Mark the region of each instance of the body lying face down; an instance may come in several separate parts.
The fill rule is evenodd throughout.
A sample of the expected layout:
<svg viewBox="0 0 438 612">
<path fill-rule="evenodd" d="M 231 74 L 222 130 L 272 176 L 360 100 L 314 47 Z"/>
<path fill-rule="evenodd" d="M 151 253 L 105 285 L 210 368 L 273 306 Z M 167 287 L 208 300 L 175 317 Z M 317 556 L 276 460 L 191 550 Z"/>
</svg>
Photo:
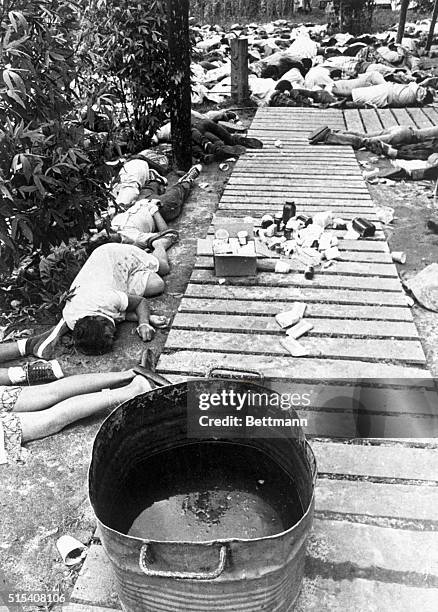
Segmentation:
<svg viewBox="0 0 438 612">
<path fill-rule="evenodd" d="M 63 319 L 67 328 L 71 330 L 75 346 L 87 354 L 100 354 L 108 352 L 111 348 L 115 337 L 117 323 L 126 320 L 138 320 L 137 332 L 144 341 L 152 340 L 154 332 L 146 298 L 161 294 L 164 289 L 164 282 L 158 274 L 159 263 L 156 257 L 132 245 L 109 243 L 101 246 L 94 251 L 74 280 L 71 287 L 71 296 L 63 310 Z"/>
</svg>

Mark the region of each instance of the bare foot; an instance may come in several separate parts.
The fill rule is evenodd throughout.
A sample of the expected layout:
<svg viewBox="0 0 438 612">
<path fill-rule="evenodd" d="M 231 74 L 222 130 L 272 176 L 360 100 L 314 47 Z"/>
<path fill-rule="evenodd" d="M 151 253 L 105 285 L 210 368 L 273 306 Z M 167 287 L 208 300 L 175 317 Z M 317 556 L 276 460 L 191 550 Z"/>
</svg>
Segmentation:
<svg viewBox="0 0 438 612">
<path fill-rule="evenodd" d="M 159 329 L 168 327 L 169 323 L 169 321 L 167 317 L 160 315 L 150 315 L 149 317 L 149 321 L 152 326 Z"/>
<path fill-rule="evenodd" d="M 154 249 L 160 249 L 160 248 L 166 251 L 175 243 L 174 237 L 172 236 L 164 236 L 164 237 L 154 240 L 152 247 Z"/>
<path fill-rule="evenodd" d="M 152 388 L 148 380 L 144 377 L 140 375 L 136 375 L 132 381 L 128 386 L 133 392 L 133 397 L 151 390 Z"/>
</svg>

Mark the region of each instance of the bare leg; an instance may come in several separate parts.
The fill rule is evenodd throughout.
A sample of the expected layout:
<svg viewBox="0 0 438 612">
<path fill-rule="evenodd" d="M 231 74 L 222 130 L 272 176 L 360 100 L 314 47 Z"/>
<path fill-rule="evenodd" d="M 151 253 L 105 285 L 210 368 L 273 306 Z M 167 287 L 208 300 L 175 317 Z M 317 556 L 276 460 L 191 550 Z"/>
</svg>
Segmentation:
<svg viewBox="0 0 438 612">
<path fill-rule="evenodd" d="M 154 219 L 157 231 L 158 232 L 164 231 L 164 230 L 168 229 L 168 226 L 166 222 L 161 215 L 159 211 L 153 215 L 153 219 Z"/>
<path fill-rule="evenodd" d="M 66 399 L 80 395 L 100 391 L 103 389 L 126 384 L 133 379 L 134 375 L 132 370 L 121 372 L 117 372 L 86 374 L 75 375 L 56 381 L 46 384 L 38 386 L 37 390 L 34 388 L 24 387 L 21 392 L 14 407 L 14 412 L 32 412 L 46 409 Z"/>
<path fill-rule="evenodd" d="M 22 356 L 18 348 L 18 342 L 7 342 L 0 344 L 0 362 L 8 361 L 16 359 Z"/>
<path fill-rule="evenodd" d="M 146 379 L 140 376 L 136 376 L 131 383 L 122 388 L 87 394 L 69 398 L 41 412 L 34 413 L 30 412 L 19 413 L 19 417 L 22 428 L 22 438 L 23 442 L 41 438 L 55 434 L 71 423 L 105 410 L 112 410 L 122 403 L 152 388 Z"/>
<path fill-rule="evenodd" d="M 151 297 L 159 295 L 164 292 L 165 285 L 163 280 L 158 274 L 154 272 L 150 272 L 146 287 L 144 294 L 145 297 Z"/>
<path fill-rule="evenodd" d="M 165 275 L 169 273 L 170 269 L 167 251 L 174 242 L 170 237 L 164 237 L 153 241 L 153 250 L 152 254 L 158 259 L 160 266 L 158 272 L 161 275 Z"/>
<path fill-rule="evenodd" d="M 10 378 L 8 374 L 8 368 L 0 368 L 0 385 L 8 385 L 12 384 Z"/>
</svg>

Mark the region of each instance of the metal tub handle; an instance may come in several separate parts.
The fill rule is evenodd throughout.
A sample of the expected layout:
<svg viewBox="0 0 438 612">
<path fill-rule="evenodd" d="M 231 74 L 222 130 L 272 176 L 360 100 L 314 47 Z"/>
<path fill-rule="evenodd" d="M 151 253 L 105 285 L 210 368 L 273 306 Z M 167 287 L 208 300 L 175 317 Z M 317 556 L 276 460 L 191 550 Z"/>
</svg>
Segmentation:
<svg viewBox="0 0 438 612">
<path fill-rule="evenodd" d="M 242 370 L 236 367 L 237 368 L 226 366 L 213 366 L 205 374 L 206 378 L 224 378 L 237 379 L 235 378 L 244 379 L 258 379 L 263 382 L 264 378 L 263 374 L 256 370 Z"/>
<path fill-rule="evenodd" d="M 225 568 L 227 557 L 227 545 L 222 545 L 219 552 L 219 562 L 217 567 L 213 570 L 209 572 L 179 572 L 156 570 L 150 569 L 147 565 L 147 555 L 150 545 L 148 542 L 141 547 L 139 559 L 139 567 L 146 576 L 178 579 L 195 580 L 211 580 L 219 577 L 223 572 Z"/>
</svg>

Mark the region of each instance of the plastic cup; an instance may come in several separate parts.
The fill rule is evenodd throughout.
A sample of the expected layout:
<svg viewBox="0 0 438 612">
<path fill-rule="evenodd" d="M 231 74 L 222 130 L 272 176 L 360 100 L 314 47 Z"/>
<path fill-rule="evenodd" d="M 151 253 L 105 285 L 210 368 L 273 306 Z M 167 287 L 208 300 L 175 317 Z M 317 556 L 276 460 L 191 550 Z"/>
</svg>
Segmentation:
<svg viewBox="0 0 438 612">
<path fill-rule="evenodd" d="M 229 233 L 226 229 L 222 228 L 220 228 L 216 230 L 215 234 L 215 238 L 218 240 L 228 241 L 229 237 Z"/>
<path fill-rule="evenodd" d="M 392 252 L 391 254 L 393 262 L 396 262 L 401 264 L 405 264 L 406 262 L 406 255 L 404 252 L 400 251 L 398 252 Z"/>
<path fill-rule="evenodd" d="M 238 237 L 239 244 L 243 246 L 247 244 L 248 236 L 248 232 L 246 231 L 239 231 L 237 234 L 237 239 Z"/>
<path fill-rule="evenodd" d="M 85 545 L 74 537 L 67 535 L 63 535 L 57 540 L 56 545 L 65 565 L 70 566 L 75 565 L 82 560 L 83 553 L 85 549 Z"/>
</svg>

